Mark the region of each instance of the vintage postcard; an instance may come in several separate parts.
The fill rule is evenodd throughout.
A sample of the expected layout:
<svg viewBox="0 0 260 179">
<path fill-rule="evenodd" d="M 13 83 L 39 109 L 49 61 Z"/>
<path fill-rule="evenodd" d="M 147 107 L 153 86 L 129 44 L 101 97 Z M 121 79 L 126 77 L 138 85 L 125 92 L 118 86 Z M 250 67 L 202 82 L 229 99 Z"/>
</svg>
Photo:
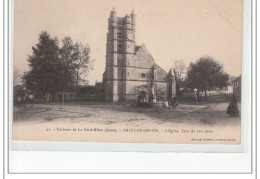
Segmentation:
<svg viewBox="0 0 260 179">
<path fill-rule="evenodd" d="M 15 0 L 14 5 L 13 64 L 13 103 L 12 140 L 17 141 L 50 141 L 118 143 L 192 144 L 218 144 L 241 145 L 241 109 L 242 47 L 243 1 L 237 0 L 86 0 Z"/>
</svg>

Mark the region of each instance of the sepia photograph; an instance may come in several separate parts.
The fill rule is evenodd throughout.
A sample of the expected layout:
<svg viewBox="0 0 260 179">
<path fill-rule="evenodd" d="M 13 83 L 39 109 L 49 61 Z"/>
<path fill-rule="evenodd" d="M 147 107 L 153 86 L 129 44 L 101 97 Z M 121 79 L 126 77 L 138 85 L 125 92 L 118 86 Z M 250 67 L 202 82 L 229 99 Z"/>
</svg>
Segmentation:
<svg viewBox="0 0 260 179">
<path fill-rule="evenodd" d="M 241 101 L 245 98 L 241 94 L 243 74 L 242 65 L 243 1 L 237 0 L 87 0 L 14 0 L 13 60 L 12 121 L 12 141 L 94 142 L 103 143 L 144 143 L 167 144 L 214 144 L 241 145 Z"/>
</svg>

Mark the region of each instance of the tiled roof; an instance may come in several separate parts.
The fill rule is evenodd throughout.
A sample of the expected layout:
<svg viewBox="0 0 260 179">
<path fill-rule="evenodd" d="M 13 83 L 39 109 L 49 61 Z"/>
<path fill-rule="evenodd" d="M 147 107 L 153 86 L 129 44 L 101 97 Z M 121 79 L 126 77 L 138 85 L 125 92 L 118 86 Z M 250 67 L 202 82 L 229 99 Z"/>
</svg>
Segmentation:
<svg viewBox="0 0 260 179">
<path fill-rule="evenodd" d="M 145 45 L 140 45 L 142 46 L 136 46 L 136 50 L 135 61 L 137 66 L 139 67 L 148 68 L 152 67 L 155 63 L 154 64 L 154 60 L 152 56 L 148 50 L 147 49 Z"/>
<path fill-rule="evenodd" d="M 234 82 L 242 80 L 241 79 L 241 75 L 234 80 L 232 81 Z"/>
</svg>

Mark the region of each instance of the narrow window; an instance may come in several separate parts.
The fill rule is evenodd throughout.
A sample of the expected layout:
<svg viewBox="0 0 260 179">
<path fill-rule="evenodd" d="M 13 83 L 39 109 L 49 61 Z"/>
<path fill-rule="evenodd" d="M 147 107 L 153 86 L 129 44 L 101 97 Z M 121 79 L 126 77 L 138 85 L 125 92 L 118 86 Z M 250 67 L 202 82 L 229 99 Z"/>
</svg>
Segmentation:
<svg viewBox="0 0 260 179">
<path fill-rule="evenodd" d="M 122 52 L 122 45 L 118 45 L 118 50 L 117 48 L 118 52 Z"/>
<path fill-rule="evenodd" d="M 122 33 L 118 33 L 117 36 L 118 40 L 122 40 L 123 38 L 123 34 Z"/>
<path fill-rule="evenodd" d="M 145 78 L 146 76 L 145 72 L 144 74 L 143 72 L 141 75 L 142 78 Z"/>
</svg>

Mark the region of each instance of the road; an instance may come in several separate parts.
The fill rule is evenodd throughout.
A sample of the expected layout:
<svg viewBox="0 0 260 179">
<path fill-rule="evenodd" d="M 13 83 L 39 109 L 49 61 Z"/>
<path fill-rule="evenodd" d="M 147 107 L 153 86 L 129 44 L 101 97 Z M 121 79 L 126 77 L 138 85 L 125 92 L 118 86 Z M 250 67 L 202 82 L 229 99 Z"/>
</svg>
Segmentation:
<svg viewBox="0 0 260 179">
<path fill-rule="evenodd" d="M 240 143 L 240 117 L 230 118 L 226 113 L 228 103 L 222 103 L 202 105 L 188 105 L 180 104 L 177 108 L 172 111 L 165 108 L 149 108 L 139 107 L 129 104 L 95 104 L 68 104 L 64 106 L 57 104 L 51 104 L 47 105 L 41 104 L 29 104 L 18 106 L 14 106 L 13 121 L 13 139 L 18 140 L 47 140 L 70 141 L 114 142 L 159 142 L 190 143 L 191 137 L 199 135 L 191 132 L 193 130 L 214 130 L 212 137 L 222 137 L 236 138 L 235 143 Z M 159 130 L 152 132 L 145 132 L 141 129 Z M 99 132 L 91 132 L 94 128 L 103 130 Z M 210 135 L 204 131 L 201 137 Z M 128 129 L 133 131 L 128 133 Z M 77 131 L 72 132 L 73 128 Z M 185 130 L 190 131 L 185 133 Z M 172 132 L 176 130 L 179 132 Z"/>
</svg>

